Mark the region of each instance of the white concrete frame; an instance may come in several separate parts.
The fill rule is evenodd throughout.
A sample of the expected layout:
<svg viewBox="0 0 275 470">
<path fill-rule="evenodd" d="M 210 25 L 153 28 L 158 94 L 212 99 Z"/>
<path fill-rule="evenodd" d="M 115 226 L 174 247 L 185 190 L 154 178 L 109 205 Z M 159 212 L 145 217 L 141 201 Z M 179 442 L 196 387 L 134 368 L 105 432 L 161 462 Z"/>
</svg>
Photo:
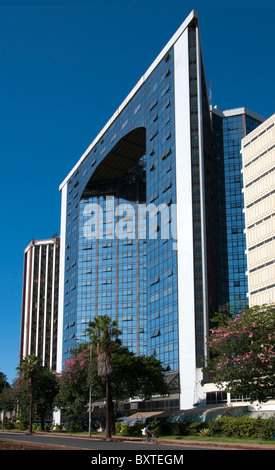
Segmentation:
<svg viewBox="0 0 275 470">
<path fill-rule="evenodd" d="M 189 69 L 188 34 L 187 29 L 174 45 L 175 103 L 176 182 L 177 206 L 177 229 L 178 279 L 178 307 L 179 329 L 179 364 L 181 391 L 180 398 L 180 409 L 192 408 L 196 402 L 203 398 L 203 392 L 200 383 L 202 377 L 201 370 L 196 367 L 195 305 L 194 290 L 194 265 L 192 191 L 192 166 L 191 159 L 190 118 Z M 198 110 L 199 130 L 200 170 L 202 250 L 203 283 L 204 305 L 204 331 L 207 331 L 208 308 L 207 289 L 205 219 L 204 173 L 203 146 L 202 109 L 200 105 Z M 198 100 L 200 104 L 201 93 L 201 56 L 199 30 L 197 27 L 196 34 L 197 46 Z"/>
<path fill-rule="evenodd" d="M 174 46 L 175 101 L 175 132 L 176 176 L 177 217 L 178 291 L 179 364 L 181 393 L 180 398 L 180 409 L 192 408 L 195 398 L 194 394 L 196 378 L 195 372 L 196 364 L 195 341 L 194 343 L 195 331 L 194 279 L 193 246 L 193 225 L 192 202 L 192 179 L 191 156 L 190 125 L 189 75 L 188 36 L 188 30 L 186 30 Z"/>
<path fill-rule="evenodd" d="M 60 373 L 62 370 L 63 339 L 63 329 L 64 307 L 64 291 L 65 273 L 65 269 L 66 229 L 66 220 L 67 198 L 67 184 L 65 184 L 62 189 L 61 217 L 60 236 L 60 249 L 59 272 L 59 286 L 58 309 L 58 322 L 57 345 L 57 362 L 56 371 Z"/>
</svg>

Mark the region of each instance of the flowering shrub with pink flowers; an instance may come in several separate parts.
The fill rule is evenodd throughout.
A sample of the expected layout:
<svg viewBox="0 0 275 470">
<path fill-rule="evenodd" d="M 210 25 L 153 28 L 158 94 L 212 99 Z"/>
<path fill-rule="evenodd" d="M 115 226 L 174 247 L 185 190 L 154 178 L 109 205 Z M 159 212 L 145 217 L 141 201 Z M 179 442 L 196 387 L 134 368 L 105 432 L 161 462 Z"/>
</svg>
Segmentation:
<svg viewBox="0 0 275 470">
<path fill-rule="evenodd" d="M 217 327 L 210 330 L 209 343 L 210 358 L 208 362 L 206 370 L 211 374 L 211 380 L 219 386 L 236 395 L 246 395 L 250 396 L 251 401 L 256 401 L 263 402 L 275 397 L 275 322 L 275 306 L 266 305 L 261 307 L 256 307 L 245 310 L 223 322 Z"/>
</svg>

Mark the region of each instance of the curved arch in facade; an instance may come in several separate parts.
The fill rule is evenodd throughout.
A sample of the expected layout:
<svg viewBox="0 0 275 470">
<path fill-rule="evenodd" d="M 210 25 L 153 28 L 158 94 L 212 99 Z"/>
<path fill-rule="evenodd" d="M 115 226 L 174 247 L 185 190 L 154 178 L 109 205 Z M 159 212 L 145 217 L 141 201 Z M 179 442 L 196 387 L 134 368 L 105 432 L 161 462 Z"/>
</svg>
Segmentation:
<svg viewBox="0 0 275 470">
<path fill-rule="evenodd" d="M 92 192 L 97 189 L 100 184 L 115 182 L 132 170 L 140 159 L 146 152 L 146 127 L 138 127 L 131 131 L 120 139 L 117 143 L 98 165 L 90 178 L 83 191 L 81 198 L 90 197 Z"/>
</svg>

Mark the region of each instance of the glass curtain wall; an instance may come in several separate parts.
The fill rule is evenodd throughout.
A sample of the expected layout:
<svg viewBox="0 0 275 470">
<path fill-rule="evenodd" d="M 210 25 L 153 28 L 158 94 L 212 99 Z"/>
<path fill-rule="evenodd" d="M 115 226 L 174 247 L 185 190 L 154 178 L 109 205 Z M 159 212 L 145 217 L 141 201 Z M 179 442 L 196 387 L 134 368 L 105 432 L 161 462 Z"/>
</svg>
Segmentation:
<svg viewBox="0 0 275 470">
<path fill-rule="evenodd" d="M 122 342 L 137 354 L 156 354 L 167 370 L 178 371 L 177 251 L 173 249 L 175 240 L 162 238 L 162 228 L 166 226 L 171 233 L 171 206 L 176 203 L 175 166 L 174 64 L 173 59 L 173 48 L 171 48 L 95 145 L 68 181 L 67 200 L 64 302 L 63 343 L 63 361 L 67 358 L 78 340 L 85 339 L 85 329 L 96 314 L 106 314 L 117 320 L 122 333 Z M 88 219 L 83 212 L 93 203 L 102 215 L 103 227 L 103 239 L 92 240 L 83 237 L 83 228 Z M 142 203 L 159 207 L 162 203 L 169 207 L 169 215 L 158 212 L 156 230 L 151 236 L 149 213 L 140 218 L 140 207 Z M 117 223 L 125 218 L 127 237 L 117 239 L 111 235 Z M 143 232 L 143 224 L 146 224 L 144 239 L 131 235 L 130 230 L 139 221 L 139 230 Z M 123 213 L 123 204 L 131 204 L 134 213 Z M 141 127 L 147 134 L 140 150 L 142 135 Z"/>
<path fill-rule="evenodd" d="M 245 227 L 245 222 L 243 210 L 244 206 L 244 200 L 242 191 L 243 185 L 243 180 L 241 171 L 242 167 L 242 161 L 240 152 L 241 148 L 241 139 L 261 123 L 246 114 L 233 115 L 223 118 L 224 169 L 226 214 L 227 251 L 228 259 L 229 307 L 235 306 L 236 312 L 247 304 L 247 295 L 248 289 L 246 272 L 247 268 L 246 251 L 246 243 L 244 231 Z"/>
</svg>

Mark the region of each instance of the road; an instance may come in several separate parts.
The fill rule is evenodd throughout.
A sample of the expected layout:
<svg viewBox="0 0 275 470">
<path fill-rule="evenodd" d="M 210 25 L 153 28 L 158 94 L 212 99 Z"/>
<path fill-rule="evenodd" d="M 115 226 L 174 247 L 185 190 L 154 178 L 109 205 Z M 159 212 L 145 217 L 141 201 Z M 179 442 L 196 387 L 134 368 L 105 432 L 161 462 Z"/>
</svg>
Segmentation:
<svg viewBox="0 0 275 470">
<path fill-rule="evenodd" d="M 213 451 L 230 450 L 220 447 L 189 445 L 155 444 L 132 441 L 133 442 L 119 440 L 115 441 L 106 441 L 93 438 L 69 436 L 64 436 L 52 434 L 39 434 L 27 435 L 23 433 L 11 432 L 0 432 L 0 441 L 7 441 L 32 443 L 32 450 L 26 450 L 22 452 L 10 451 L 8 459 L 15 465 L 22 466 L 31 464 L 34 465 L 55 465 L 56 468 L 59 463 L 67 468 L 81 468 L 85 470 L 91 468 L 91 465 L 111 465 L 112 469 L 121 468 L 126 470 L 143 465 L 184 465 L 186 469 L 194 467 L 194 461 L 196 465 L 205 465 L 205 454 L 200 452 L 193 453 L 188 451 L 209 450 Z M 251 457 L 251 464 L 260 461 L 260 457 L 255 452 L 246 454 L 245 458 L 248 463 Z M 228 451 L 225 456 L 227 464 L 235 465 L 236 459 L 235 453 Z M 216 454 L 214 458 L 223 458 Z M 63 450 L 63 452 L 55 452 L 58 450 Z M 51 452 L 46 452 L 46 450 L 51 450 Z"/>
<path fill-rule="evenodd" d="M 88 439 L 88 438 L 57 436 L 53 434 L 42 435 L 36 434 L 30 435 L 8 432 L 9 433 L 1 432 L 0 435 L 0 440 L 14 440 L 40 444 L 69 447 L 72 449 L 78 449 L 100 451 L 142 451 L 146 453 L 154 451 L 163 452 L 171 451 L 200 450 L 207 450 L 206 448 L 181 445 L 166 445 L 137 442 L 117 441 L 107 441 L 96 439 Z"/>
</svg>

